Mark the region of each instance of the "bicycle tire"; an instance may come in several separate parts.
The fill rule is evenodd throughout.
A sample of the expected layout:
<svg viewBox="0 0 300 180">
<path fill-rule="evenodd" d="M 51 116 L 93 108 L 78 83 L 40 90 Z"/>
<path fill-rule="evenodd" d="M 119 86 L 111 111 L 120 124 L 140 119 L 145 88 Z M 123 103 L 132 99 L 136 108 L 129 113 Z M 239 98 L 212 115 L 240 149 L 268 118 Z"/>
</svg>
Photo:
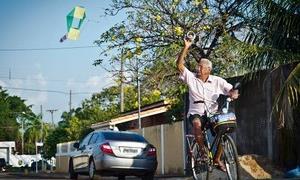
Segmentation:
<svg viewBox="0 0 300 180">
<path fill-rule="evenodd" d="M 193 157 L 189 160 L 191 164 L 190 164 L 192 175 L 194 180 L 204 180 L 209 178 L 209 159 L 208 159 L 205 161 L 202 160 L 201 157 L 199 145 L 195 142 L 194 142 L 191 147 L 192 147 Z M 209 157 L 208 154 L 208 150 L 207 152 L 206 150 L 207 154 L 206 156 Z"/>
<path fill-rule="evenodd" d="M 240 178 L 240 167 L 238 159 L 238 155 L 236 146 L 233 140 L 230 136 L 225 134 L 223 137 L 223 141 L 224 157 L 224 163 L 226 167 L 227 173 L 226 173 L 229 180 L 239 180 Z"/>
</svg>

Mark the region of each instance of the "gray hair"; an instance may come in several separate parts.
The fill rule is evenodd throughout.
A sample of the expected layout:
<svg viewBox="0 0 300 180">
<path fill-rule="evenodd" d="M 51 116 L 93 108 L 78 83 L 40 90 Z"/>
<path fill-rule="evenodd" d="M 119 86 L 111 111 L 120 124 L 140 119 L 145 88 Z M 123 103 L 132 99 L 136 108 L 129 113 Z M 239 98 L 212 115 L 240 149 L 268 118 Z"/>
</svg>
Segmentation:
<svg viewBox="0 0 300 180">
<path fill-rule="evenodd" d="M 200 65 L 204 65 L 208 67 L 212 70 L 212 62 L 209 60 L 205 58 L 201 58 L 199 64 Z"/>
</svg>

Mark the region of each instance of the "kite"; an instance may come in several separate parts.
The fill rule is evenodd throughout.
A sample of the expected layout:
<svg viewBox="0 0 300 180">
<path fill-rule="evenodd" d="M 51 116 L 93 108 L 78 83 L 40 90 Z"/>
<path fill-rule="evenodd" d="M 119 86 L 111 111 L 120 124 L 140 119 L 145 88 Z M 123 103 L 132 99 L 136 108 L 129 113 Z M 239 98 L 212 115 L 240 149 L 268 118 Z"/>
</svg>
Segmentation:
<svg viewBox="0 0 300 180">
<path fill-rule="evenodd" d="M 80 6 L 76 6 L 76 7 L 72 9 L 72 11 L 68 14 L 66 18 L 67 18 L 67 28 L 68 32 L 60 39 L 60 42 L 62 42 L 67 39 L 72 40 L 76 40 L 79 38 L 80 32 L 80 28 L 83 22 L 86 17 L 85 8 Z"/>
</svg>

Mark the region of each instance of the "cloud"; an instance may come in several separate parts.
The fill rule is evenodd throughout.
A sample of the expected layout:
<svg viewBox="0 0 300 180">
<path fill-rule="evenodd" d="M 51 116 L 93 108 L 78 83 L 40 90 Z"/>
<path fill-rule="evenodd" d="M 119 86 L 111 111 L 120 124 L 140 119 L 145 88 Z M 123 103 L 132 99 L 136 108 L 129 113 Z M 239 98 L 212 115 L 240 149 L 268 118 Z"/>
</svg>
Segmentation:
<svg viewBox="0 0 300 180">
<path fill-rule="evenodd" d="M 24 80 L 14 79 L 9 81 L 8 81 L 7 85 L 8 87 L 21 88 L 25 88 L 23 87 L 24 83 Z M 12 89 L 8 91 L 10 92 L 10 93 L 14 95 L 22 97 L 22 92 L 24 91 L 20 90 L 16 90 Z"/>
<path fill-rule="evenodd" d="M 46 87 L 47 83 L 47 82 L 44 76 L 40 73 L 32 75 L 26 77 L 26 78 L 25 82 L 27 87 L 29 87 L 32 86 L 30 87 L 42 88 Z"/>
<path fill-rule="evenodd" d="M 110 77 L 103 75 L 105 76 L 93 76 L 89 77 L 89 78 L 86 83 L 86 88 L 92 90 L 97 91 L 101 91 L 102 88 L 104 88 L 114 85 L 114 81 Z"/>
<path fill-rule="evenodd" d="M 27 99 L 26 104 L 29 105 L 33 104 L 34 106 L 35 113 L 36 112 L 38 112 L 40 107 L 38 106 L 44 104 L 48 101 L 48 93 L 46 92 L 39 92 L 37 93 L 30 93 L 30 94 Z"/>
<path fill-rule="evenodd" d="M 87 80 L 86 85 L 89 87 L 99 87 L 101 83 L 102 80 L 100 76 L 93 76 L 91 77 Z"/>
<path fill-rule="evenodd" d="M 3 87 L 3 86 L 6 87 L 7 86 L 6 83 L 0 80 L 0 86 Z"/>
<path fill-rule="evenodd" d="M 25 103 L 27 105 L 34 105 L 32 109 L 36 112 L 39 112 L 39 105 L 47 103 L 48 99 L 48 93 L 46 92 L 30 91 L 27 89 L 33 89 L 42 90 L 47 89 L 47 82 L 44 77 L 43 74 L 40 73 L 28 76 L 23 80 L 21 79 L 14 79 L 10 80 L 5 83 L 5 82 L 0 81 L 0 85 L 2 85 L 9 88 L 9 87 L 16 88 L 21 88 L 19 89 L 8 89 L 9 94 L 21 97 L 21 98 L 26 100 Z"/>
<path fill-rule="evenodd" d="M 111 77 L 110 78 L 109 73 L 106 73 L 102 75 L 101 76 L 97 75 L 90 76 L 86 81 L 82 83 L 82 80 L 77 80 L 73 78 L 69 79 L 66 84 L 66 87 L 74 92 L 99 92 L 104 88 L 106 88 L 115 84 Z"/>
<path fill-rule="evenodd" d="M 41 69 L 41 64 L 37 62 L 36 63 L 35 62 L 33 66 L 36 67 L 34 68 L 40 71 Z"/>
<path fill-rule="evenodd" d="M 82 79 L 69 78 L 63 89 L 73 90 L 72 91 L 73 95 L 72 96 L 72 108 L 80 106 L 83 100 L 91 98 L 92 94 L 97 93 L 102 91 L 102 89 L 114 85 L 114 82 L 110 76 L 108 72 L 107 73 L 103 73 L 100 75 L 93 75 L 89 76 L 84 82 Z"/>
<path fill-rule="evenodd" d="M 46 86 L 47 84 L 47 82 L 44 77 L 41 73 L 38 74 L 33 77 L 33 79 L 37 80 L 37 83 L 41 86 Z"/>
<path fill-rule="evenodd" d="M 45 79 L 45 78 L 42 73 L 39 73 L 34 75 L 26 77 L 26 88 L 30 88 L 43 90 L 47 88 L 47 82 Z M 31 104 L 35 105 L 34 108 L 36 111 L 39 107 L 39 105 L 47 103 L 48 99 L 48 93 L 46 92 L 27 92 L 27 103 L 25 104 L 31 105 Z M 25 95 L 25 92 L 24 93 Z"/>
<path fill-rule="evenodd" d="M 74 78 L 71 78 L 70 80 L 69 78 L 66 84 L 67 87 L 71 88 L 76 86 L 76 82 L 75 82 Z"/>
</svg>

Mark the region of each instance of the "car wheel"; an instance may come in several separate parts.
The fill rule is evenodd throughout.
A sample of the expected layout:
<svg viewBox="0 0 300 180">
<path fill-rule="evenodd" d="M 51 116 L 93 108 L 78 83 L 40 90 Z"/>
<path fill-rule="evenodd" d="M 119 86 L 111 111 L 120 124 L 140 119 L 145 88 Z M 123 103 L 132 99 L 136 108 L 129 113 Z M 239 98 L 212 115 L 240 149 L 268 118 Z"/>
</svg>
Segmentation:
<svg viewBox="0 0 300 180">
<path fill-rule="evenodd" d="M 90 160 L 89 165 L 89 170 L 88 175 L 89 173 L 89 179 L 92 179 L 90 180 L 94 179 L 95 175 L 95 165 L 93 160 Z"/>
<path fill-rule="evenodd" d="M 78 175 L 79 174 L 75 172 L 73 167 L 73 163 L 72 158 L 69 163 L 69 172 L 68 170 L 69 179 L 77 179 Z"/>
<path fill-rule="evenodd" d="M 154 178 L 154 173 L 152 172 L 150 173 L 148 173 L 143 176 L 142 175 L 142 180 L 153 180 Z"/>
</svg>

